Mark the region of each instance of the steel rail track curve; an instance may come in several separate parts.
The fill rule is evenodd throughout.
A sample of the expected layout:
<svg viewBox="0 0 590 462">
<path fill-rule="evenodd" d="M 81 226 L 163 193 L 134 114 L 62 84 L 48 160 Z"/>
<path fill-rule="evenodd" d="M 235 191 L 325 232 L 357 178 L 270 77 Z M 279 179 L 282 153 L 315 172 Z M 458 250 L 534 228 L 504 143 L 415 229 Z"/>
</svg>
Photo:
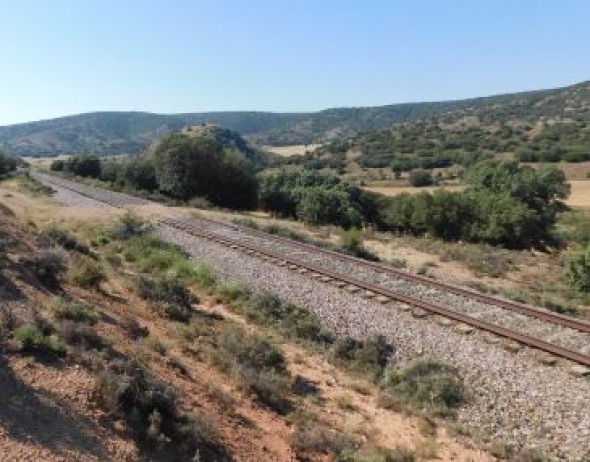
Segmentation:
<svg viewBox="0 0 590 462">
<path fill-rule="evenodd" d="M 471 316 L 456 312 L 435 304 L 406 296 L 392 290 L 377 286 L 343 274 L 269 250 L 217 235 L 175 220 L 163 218 L 158 222 L 198 237 L 205 238 L 238 250 L 243 249 L 301 268 L 326 276 L 334 280 L 338 280 L 346 283 L 422 309 L 477 328 L 518 342 L 522 344 L 590 367 L 590 356 L 539 339 L 522 333 L 480 320 Z"/>
<path fill-rule="evenodd" d="M 590 356 L 552 343 L 451 310 L 438 305 L 401 294 L 395 291 L 360 280 L 311 263 L 301 261 L 286 255 L 206 231 L 198 227 L 171 217 L 157 219 L 157 223 L 169 226 L 195 236 L 208 239 L 235 249 L 241 249 L 295 266 L 369 291 L 425 310 L 517 342 L 522 344 L 569 360 L 590 367 Z M 98 193 L 105 193 L 126 200 L 132 198 L 138 202 L 150 203 L 150 201 L 123 194 L 79 184 L 73 187 L 72 182 L 42 175 L 46 181 L 98 201 L 122 209 L 128 209 L 128 206 L 90 194 L 83 189 L 93 189 Z M 247 230 L 266 238 L 287 242 L 292 245 L 304 247 L 358 263 L 375 266 L 381 271 L 399 273 L 387 267 L 303 243 L 255 230 Z M 544 312 L 521 304 L 514 304 L 534 311 L 529 315 L 554 323 L 573 327 L 560 321 L 563 320 L 578 322 L 574 319 L 548 312 Z M 198 219 L 234 229 L 231 225 L 213 220 Z M 484 295 L 454 286 L 449 286 L 470 295 Z M 447 290 L 447 285 L 426 279 L 427 283 L 434 283 L 442 289 Z M 408 279 L 414 279 L 412 275 L 400 272 L 402 276 Z M 588 324 L 580 320 L 583 332 Z M 490 297 L 495 301 L 505 301 Z M 415 277 L 418 281 L 423 278 Z"/>
<path fill-rule="evenodd" d="M 248 233 L 262 237 L 269 240 L 286 243 L 295 247 L 305 248 L 312 251 L 330 256 L 339 260 L 374 269 L 378 272 L 437 288 L 450 293 L 479 301 L 490 305 L 494 305 L 504 309 L 552 323 L 571 328 L 586 333 L 590 333 L 590 322 L 574 318 L 557 313 L 543 310 L 521 303 L 506 300 L 447 283 L 393 269 L 384 265 L 316 246 L 308 243 L 300 242 L 284 237 L 275 235 L 252 228 L 247 228 L 238 225 L 239 229 Z M 213 223 L 220 226 L 232 227 L 231 225 L 215 220 L 199 217 L 199 220 Z"/>
</svg>

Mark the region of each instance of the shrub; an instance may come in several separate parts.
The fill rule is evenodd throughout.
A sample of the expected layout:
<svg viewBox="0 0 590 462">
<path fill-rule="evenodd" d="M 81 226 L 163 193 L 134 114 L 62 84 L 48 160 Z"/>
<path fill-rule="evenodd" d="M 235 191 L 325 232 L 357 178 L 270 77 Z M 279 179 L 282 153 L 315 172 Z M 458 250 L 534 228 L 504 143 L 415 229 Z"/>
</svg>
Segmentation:
<svg viewBox="0 0 590 462">
<path fill-rule="evenodd" d="M 214 354 L 214 360 L 222 369 L 235 377 L 241 388 L 255 395 L 259 401 L 278 412 L 283 413 L 289 412 L 292 406 L 288 397 L 291 387 L 291 383 L 286 366 L 286 362 L 282 350 L 258 335 L 249 335 L 239 328 L 235 327 L 227 327 L 220 333 L 217 343 L 217 349 Z"/>
<path fill-rule="evenodd" d="M 58 245 L 62 247 L 66 250 L 70 250 L 78 252 L 84 254 L 88 255 L 90 252 L 88 246 L 79 243 L 77 239 L 72 235 L 66 231 L 58 228 L 54 226 L 48 228 L 41 233 L 42 236 L 46 236 L 51 242 Z"/>
<path fill-rule="evenodd" d="M 286 334 L 291 337 L 314 342 L 320 344 L 331 344 L 334 340 L 334 335 L 330 332 L 322 327 L 318 318 L 308 310 L 289 303 L 284 303 L 277 295 L 264 291 L 252 295 L 243 305 L 243 309 L 248 318 L 260 324 L 274 324 Z"/>
<path fill-rule="evenodd" d="M 22 265 L 30 270 L 41 283 L 51 288 L 58 287 L 60 277 L 66 268 L 64 259 L 61 253 L 53 251 L 41 251 L 41 252 L 24 256 L 21 260 Z"/>
<path fill-rule="evenodd" d="M 393 352 L 393 346 L 386 341 L 384 336 L 377 336 L 373 338 L 365 341 L 361 341 L 348 337 L 338 339 L 333 346 L 330 352 L 330 360 L 338 365 L 344 366 L 361 373 L 371 374 L 376 377 L 380 375 L 387 364 L 389 358 Z"/>
<path fill-rule="evenodd" d="M 49 332 L 37 323 L 33 324 L 25 324 L 19 327 L 14 330 L 14 337 L 20 342 L 22 351 L 35 352 L 48 352 L 59 356 L 63 356 L 66 354 L 66 350 L 65 346 L 59 338 L 54 334 Z"/>
<path fill-rule="evenodd" d="M 109 234 L 112 239 L 121 240 L 127 240 L 140 235 L 144 234 L 147 230 L 145 223 L 138 217 L 129 213 L 120 218 L 118 222 L 109 230 Z"/>
<path fill-rule="evenodd" d="M 347 451 L 352 451 L 356 443 L 349 437 L 341 433 L 322 424 L 315 422 L 312 424 L 297 425 L 291 437 L 291 441 L 298 454 L 310 456 L 313 454 L 327 454 L 335 456 L 340 460 L 340 456 L 344 456 Z"/>
<path fill-rule="evenodd" d="M 101 283 L 107 279 L 99 262 L 96 261 L 88 257 L 80 257 L 75 259 L 69 268 L 68 273 L 70 281 L 79 286 L 85 288 L 99 289 Z"/>
<path fill-rule="evenodd" d="M 162 458 L 170 460 L 190 460 L 197 454 L 204 460 L 229 460 L 224 452 L 216 443 L 211 423 L 205 419 L 179 411 L 174 390 L 160 382 L 138 363 L 128 360 L 117 360 L 112 363 L 109 368 L 100 374 L 98 382 L 98 395 L 103 406 L 108 410 L 125 419 L 136 434 L 139 441 L 155 450 L 163 451 Z"/>
<path fill-rule="evenodd" d="M 241 284 L 229 283 L 220 285 L 217 289 L 217 293 L 222 302 L 228 303 L 236 301 L 248 299 L 250 295 L 250 291 L 247 286 Z"/>
<path fill-rule="evenodd" d="M 146 276 L 140 275 L 137 279 L 136 285 L 139 296 L 147 300 L 154 302 L 162 302 L 174 305 L 178 305 L 189 308 L 192 301 L 192 296 L 187 287 L 179 279 L 173 278 L 151 278 Z"/>
<path fill-rule="evenodd" d="M 420 187 L 429 186 L 433 184 L 433 180 L 432 176 L 430 172 L 426 170 L 418 169 L 419 170 L 414 170 L 410 173 L 409 177 L 409 181 L 410 185 L 416 187 Z"/>
<path fill-rule="evenodd" d="M 173 264 L 173 265 L 167 272 L 168 277 L 179 279 L 191 284 L 196 284 L 202 287 L 212 287 L 215 283 L 217 278 L 214 271 L 211 266 L 203 263 L 194 263 L 184 259 Z"/>
<path fill-rule="evenodd" d="M 60 335 L 67 344 L 72 345 L 79 346 L 85 349 L 95 349 L 100 350 L 106 346 L 106 342 L 90 325 L 77 323 L 77 322 L 67 320 L 60 323 L 59 328 Z"/>
<path fill-rule="evenodd" d="M 338 250 L 342 251 L 343 253 L 367 260 L 372 261 L 379 261 L 378 257 L 364 248 L 363 245 L 363 236 L 362 231 L 356 228 L 351 228 L 348 230 L 344 230 L 340 236 L 340 246 Z"/>
<path fill-rule="evenodd" d="M 49 303 L 49 308 L 57 319 L 62 320 L 66 320 L 76 322 L 83 322 L 92 325 L 96 323 L 99 317 L 95 310 L 89 306 L 82 303 L 71 301 L 67 301 L 60 297 L 53 297 Z"/>
<path fill-rule="evenodd" d="M 384 373 L 383 386 L 389 398 L 395 402 L 416 407 L 442 415 L 448 414 L 454 409 L 462 405 L 466 399 L 463 381 L 454 368 L 448 365 L 432 359 L 420 359 L 410 363 L 401 370 L 390 368 Z"/>
<path fill-rule="evenodd" d="M 582 293 L 590 292 L 590 244 L 585 247 L 573 249 L 567 254 L 565 267 L 566 269 L 566 278 L 570 286 Z"/>
</svg>

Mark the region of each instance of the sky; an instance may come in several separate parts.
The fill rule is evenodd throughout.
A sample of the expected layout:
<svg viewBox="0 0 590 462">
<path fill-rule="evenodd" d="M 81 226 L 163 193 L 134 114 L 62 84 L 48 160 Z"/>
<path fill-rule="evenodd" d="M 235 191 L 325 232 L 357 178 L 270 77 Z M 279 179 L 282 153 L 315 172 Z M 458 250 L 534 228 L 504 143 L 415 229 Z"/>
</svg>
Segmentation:
<svg viewBox="0 0 590 462">
<path fill-rule="evenodd" d="M 590 0 L 247 0 L 0 0 L 0 126 L 92 111 L 131 110 L 167 113 L 234 110 L 257 110 L 283 112 L 313 111 L 331 107 L 383 105 L 406 102 L 446 100 L 563 86 L 590 79 Z"/>
</svg>

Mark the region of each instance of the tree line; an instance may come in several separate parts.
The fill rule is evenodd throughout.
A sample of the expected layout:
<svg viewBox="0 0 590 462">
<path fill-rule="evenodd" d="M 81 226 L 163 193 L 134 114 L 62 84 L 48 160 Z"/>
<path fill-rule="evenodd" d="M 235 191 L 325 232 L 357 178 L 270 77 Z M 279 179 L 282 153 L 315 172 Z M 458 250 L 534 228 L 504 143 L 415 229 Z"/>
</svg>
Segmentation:
<svg viewBox="0 0 590 462">
<path fill-rule="evenodd" d="M 569 186 L 562 171 L 548 167 L 537 169 L 519 166 L 517 162 L 480 161 L 466 175 L 467 189 L 461 192 L 436 191 L 432 193 L 406 194 L 388 198 L 366 191 L 335 176 L 322 174 L 316 171 L 296 170 L 257 174 L 251 164 L 242 156 L 208 138 L 173 134 L 164 140 L 153 154 L 121 160 L 103 160 L 90 156 L 75 156 L 65 161 L 57 160 L 52 164 L 51 169 L 85 177 L 97 178 L 124 189 L 152 191 L 184 202 L 202 197 L 215 206 L 241 210 L 259 208 L 276 216 L 297 219 L 312 225 L 334 225 L 346 228 L 372 227 L 380 230 L 431 236 L 443 239 L 486 243 L 512 248 L 542 247 L 552 243 L 553 230 L 559 213 L 567 208 L 562 201 L 569 195 Z"/>
</svg>

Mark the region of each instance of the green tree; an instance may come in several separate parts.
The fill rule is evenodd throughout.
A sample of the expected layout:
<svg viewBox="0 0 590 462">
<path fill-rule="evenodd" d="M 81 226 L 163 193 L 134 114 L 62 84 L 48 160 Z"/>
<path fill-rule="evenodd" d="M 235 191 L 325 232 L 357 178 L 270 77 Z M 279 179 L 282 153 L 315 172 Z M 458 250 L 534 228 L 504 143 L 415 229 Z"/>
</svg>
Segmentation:
<svg viewBox="0 0 590 462">
<path fill-rule="evenodd" d="M 428 170 L 418 169 L 412 171 L 409 176 L 409 181 L 410 185 L 416 187 L 420 187 L 429 186 L 433 184 L 433 179 L 431 174 Z"/>
<path fill-rule="evenodd" d="M 17 169 L 18 162 L 16 158 L 0 152 L 0 175 L 4 175 Z"/>
<path fill-rule="evenodd" d="M 242 209 L 255 207 L 256 203 L 258 184 L 253 168 L 247 160 L 230 150 L 224 150 L 219 143 L 203 136 L 195 137 L 179 134 L 172 134 L 161 142 L 154 154 L 155 177 L 160 190 L 164 193 L 176 198 L 185 200 L 197 197 L 204 197 L 214 204 L 225 207 Z"/>
</svg>

